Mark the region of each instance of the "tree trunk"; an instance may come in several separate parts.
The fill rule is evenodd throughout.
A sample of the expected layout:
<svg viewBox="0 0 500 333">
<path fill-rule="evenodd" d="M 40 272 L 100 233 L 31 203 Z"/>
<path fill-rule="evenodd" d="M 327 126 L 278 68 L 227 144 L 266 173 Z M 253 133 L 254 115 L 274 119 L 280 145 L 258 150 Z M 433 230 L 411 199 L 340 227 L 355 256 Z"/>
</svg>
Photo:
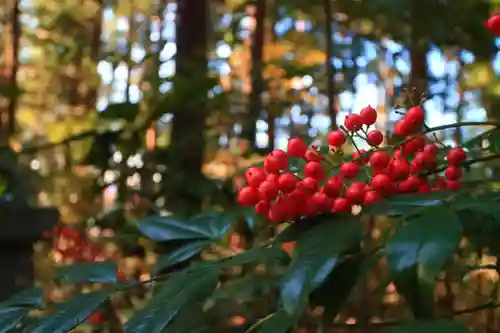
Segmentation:
<svg viewBox="0 0 500 333">
<path fill-rule="evenodd" d="M 249 98 L 249 112 L 247 121 L 244 130 L 243 137 L 249 141 L 251 148 L 256 149 L 256 123 L 260 115 L 262 108 L 262 103 L 261 96 L 264 89 L 264 81 L 262 73 L 263 69 L 263 52 L 265 32 L 265 22 L 267 7 L 266 0 L 257 0 L 256 4 L 255 23 L 255 27 L 251 47 L 251 57 L 252 61 L 251 72 L 252 80 L 251 84 L 252 88 Z M 268 127 L 269 144 L 268 148 L 272 150 L 274 147 L 274 132 L 274 127 L 272 123 L 274 122 L 274 117 L 268 112 Z"/>
<path fill-rule="evenodd" d="M 412 0 L 411 25 L 412 33 L 411 31 L 410 52 L 411 65 L 410 84 L 410 95 L 412 104 L 419 104 L 427 89 L 427 65 L 426 56 L 428 51 L 429 41 L 426 27 L 425 16 L 427 16 L 426 11 L 426 7 L 420 0 Z"/>
<path fill-rule="evenodd" d="M 328 114 L 330 117 L 331 125 L 331 129 L 333 130 L 337 129 L 337 121 L 336 117 L 337 115 L 337 111 L 335 105 L 335 91 L 334 70 L 333 65 L 331 60 L 333 55 L 333 38 L 332 23 L 333 25 L 332 16 L 332 7 L 331 0 L 324 0 L 325 20 L 325 29 L 326 47 L 325 51 L 326 55 L 326 70 L 328 106 Z"/>
<path fill-rule="evenodd" d="M 173 114 L 171 142 L 169 149 L 173 158 L 171 159 L 173 170 L 177 171 L 178 177 L 182 177 L 183 184 L 175 187 L 176 193 L 171 197 L 170 206 L 175 211 L 182 211 L 189 214 L 197 210 L 201 205 L 202 197 L 193 193 L 194 187 L 199 185 L 198 181 L 202 180 L 202 167 L 204 159 L 205 139 L 205 122 L 207 114 L 207 85 L 208 63 L 207 56 L 208 0 L 178 0 L 177 25 L 177 32 L 176 77 L 174 81 L 174 92 L 179 102 L 173 110 Z"/>
</svg>

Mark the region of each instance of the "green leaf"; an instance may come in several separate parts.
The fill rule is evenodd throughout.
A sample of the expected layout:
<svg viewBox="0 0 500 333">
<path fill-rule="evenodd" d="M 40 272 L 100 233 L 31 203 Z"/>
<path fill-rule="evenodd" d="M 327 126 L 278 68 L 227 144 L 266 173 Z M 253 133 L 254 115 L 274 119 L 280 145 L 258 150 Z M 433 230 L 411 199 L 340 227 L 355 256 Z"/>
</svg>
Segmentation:
<svg viewBox="0 0 500 333">
<path fill-rule="evenodd" d="M 187 220 L 173 216 L 166 216 L 162 217 L 158 216 L 148 218 L 144 220 L 137 222 L 137 226 L 140 232 L 151 239 L 157 241 L 187 240 L 192 239 L 207 239 L 216 240 L 223 236 L 228 230 L 234 214 L 219 212 L 208 212 L 197 215 L 192 218 Z"/>
<path fill-rule="evenodd" d="M 181 308 L 190 301 L 202 299 L 209 295 L 214 289 L 218 283 L 220 272 L 220 267 L 208 264 L 200 264 L 191 268 L 173 275 L 142 310 L 138 311 L 132 318 L 125 323 L 124 329 L 125 333 L 160 333 L 166 326 L 170 324 Z"/>
<path fill-rule="evenodd" d="M 94 262 L 90 263 L 80 263 L 58 267 L 58 275 L 63 281 L 72 283 L 85 282 L 116 283 L 117 266 L 115 262 Z"/>
<path fill-rule="evenodd" d="M 363 213 L 370 214 L 380 214 L 396 216 L 404 214 L 409 214 L 425 207 L 441 206 L 443 202 L 447 201 L 452 196 L 456 195 L 456 192 L 442 191 L 438 191 L 425 194 L 409 194 L 399 195 L 392 198 L 382 200 L 372 206 L 366 207 L 363 211 Z"/>
<path fill-rule="evenodd" d="M 38 288 L 30 288 L 19 293 L 13 296 L 0 304 L 1 307 L 40 307 L 44 305 L 44 294 L 42 289 Z"/>
<path fill-rule="evenodd" d="M 456 250 L 462 235 L 461 225 L 456 214 L 448 208 L 436 206 L 425 209 L 421 215 L 410 219 L 404 223 L 394 236 L 388 240 L 386 247 L 388 266 L 399 292 L 405 297 L 417 318 L 428 318 L 434 316 L 434 291 L 435 279 L 443 266 Z"/>
<path fill-rule="evenodd" d="M 281 278 L 279 275 L 269 275 L 247 274 L 241 277 L 232 279 L 224 284 L 213 293 L 211 297 L 215 300 L 229 299 L 236 300 L 240 302 L 247 302 L 252 301 L 255 297 L 260 295 L 264 296 L 271 292 L 272 288 L 278 285 Z"/>
<path fill-rule="evenodd" d="M 165 268 L 173 266 L 177 264 L 185 261 L 191 258 L 200 252 L 204 247 L 209 245 L 212 241 L 204 240 L 195 240 L 185 245 L 180 247 L 168 254 L 160 256 L 155 266 L 155 272 Z"/>
<path fill-rule="evenodd" d="M 257 324 L 259 328 L 257 332 L 260 333 L 287 333 L 294 323 L 292 318 L 283 310 L 280 310 L 265 318 L 260 320 Z M 249 329 L 247 333 L 254 331 Z"/>
<path fill-rule="evenodd" d="M 285 259 L 289 257 L 286 254 L 280 247 L 271 245 L 271 246 L 262 247 L 249 249 L 241 253 L 228 258 L 222 261 L 222 267 L 236 265 L 241 265 L 258 262 L 259 263 L 267 262 L 279 259 Z"/>
<path fill-rule="evenodd" d="M 128 121 L 133 121 L 139 113 L 139 109 L 140 107 L 138 103 L 118 103 L 116 104 L 111 104 L 103 111 L 99 113 L 99 117 L 103 119 L 122 119 Z"/>
<path fill-rule="evenodd" d="M 321 224 L 307 231 L 298 239 L 295 251 L 295 255 L 290 266 L 281 283 L 281 296 L 284 308 L 289 315 L 298 315 L 303 309 L 310 293 L 326 278 L 344 251 L 358 245 L 363 237 L 363 227 L 359 219 L 342 215 L 341 217 L 335 218 L 336 216 L 324 217 Z"/>
<path fill-rule="evenodd" d="M 22 320 L 28 313 L 30 309 L 24 308 L 10 307 L 6 308 L 2 307 L 0 309 L 0 332 L 8 332 L 18 325 Z"/>
<path fill-rule="evenodd" d="M 83 322 L 100 306 L 108 299 L 108 294 L 104 291 L 97 291 L 99 292 L 94 292 L 78 295 L 63 303 L 56 305 L 53 314 L 42 318 L 36 321 L 36 322 L 26 330 L 31 333 L 66 333 Z"/>
<path fill-rule="evenodd" d="M 387 328 L 382 331 L 384 333 L 473 333 L 466 326 L 460 323 L 450 321 L 442 320 L 435 320 L 433 321 L 418 321 L 406 324 Z"/>
</svg>

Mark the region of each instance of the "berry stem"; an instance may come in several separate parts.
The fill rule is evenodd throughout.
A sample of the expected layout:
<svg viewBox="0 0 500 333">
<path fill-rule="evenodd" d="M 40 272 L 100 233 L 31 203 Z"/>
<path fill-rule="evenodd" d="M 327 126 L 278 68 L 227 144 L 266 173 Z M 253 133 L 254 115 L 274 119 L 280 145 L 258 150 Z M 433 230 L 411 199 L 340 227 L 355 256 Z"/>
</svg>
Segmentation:
<svg viewBox="0 0 500 333">
<path fill-rule="evenodd" d="M 467 167 L 477 163 L 491 161 L 491 160 L 500 159 L 500 153 L 496 154 L 480 157 L 473 159 L 468 160 L 464 162 L 459 166 L 463 167 Z M 444 166 L 427 172 L 422 175 L 424 176 L 428 176 L 434 174 L 439 173 L 443 171 L 448 167 Z"/>
<path fill-rule="evenodd" d="M 349 137 L 352 144 L 358 153 L 361 154 L 361 152 L 359 148 L 357 146 L 354 140 L 354 138 L 351 132 L 350 132 L 342 125 L 341 124 L 340 129 Z"/>
</svg>

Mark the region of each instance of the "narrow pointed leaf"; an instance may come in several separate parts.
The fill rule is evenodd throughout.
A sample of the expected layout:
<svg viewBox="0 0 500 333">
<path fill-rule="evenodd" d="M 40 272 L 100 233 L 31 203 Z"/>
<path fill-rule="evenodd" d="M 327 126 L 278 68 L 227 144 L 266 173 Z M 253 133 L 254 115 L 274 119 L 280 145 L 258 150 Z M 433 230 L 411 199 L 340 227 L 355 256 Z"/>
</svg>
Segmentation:
<svg viewBox="0 0 500 333">
<path fill-rule="evenodd" d="M 125 333 L 159 333 L 172 322 L 174 318 L 183 306 L 190 301 L 202 299 L 211 294 L 217 284 L 220 273 L 220 269 L 217 265 L 201 264 L 184 271 L 180 272 L 171 277 L 152 299 L 148 303 L 144 308 L 136 313 L 125 325 L 124 329 Z"/>
<path fill-rule="evenodd" d="M 63 303 L 58 304 L 55 308 L 53 313 L 36 321 L 27 331 L 31 333 L 66 333 L 83 322 L 98 308 L 108 299 L 108 294 L 104 291 L 99 291 L 90 293 L 78 295 Z"/>
<path fill-rule="evenodd" d="M 21 321 L 28 313 L 30 309 L 24 308 L 19 308 L 15 307 L 7 308 L 2 307 L 0 310 L 0 332 L 8 332 L 18 325 Z"/>
<path fill-rule="evenodd" d="M 241 265 L 258 262 L 258 263 L 267 262 L 279 259 L 286 259 L 287 257 L 286 253 L 282 249 L 277 246 L 267 246 L 265 247 L 253 248 L 245 251 L 239 254 L 237 254 L 224 260 L 222 263 L 223 266 Z"/>
<path fill-rule="evenodd" d="M 43 306 L 44 302 L 44 297 L 43 290 L 39 288 L 30 288 L 19 293 L 13 296 L 4 302 L 0 304 L 1 307 L 39 307 Z"/>
<path fill-rule="evenodd" d="M 292 318 L 283 310 L 279 310 L 279 311 L 266 318 L 259 324 L 259 328 L 255 332 L 262 333 L 287 333 L 294 323 Z"/>
<path fill-rule="evenodd" d="M 342 216 L 343 220 L 325 217 L 321 224 L 307 231 L 298 239 L 292 262 L 281 283 L 281 297 L 284 308 L 288 314 L 292 316 L 300 314 L 304 307 L 309 295 L 328 275 L 344 251 L 358 245 L 363 237 L 363 227 L 359 219 Z"/>
<path fill-rule="evenodd" d="M 398 289 L 409 303 L 415 315 L 419 318 L 426 318 L 433 317 L 433 304 L 435 279 L 443 266 L 456 250 L 462 235 L 461 225 L 455 213 L 446 207 L 431 207 L 422 212 L 420 216 L 408 220 L 387 243 L 386 250 L 389 269 Z"/>
<path fill-rule="evenodd" d="M 58 275 L 63 281 L 75 283 L 82 282 L 116 283 L 117 266 L 115 262 L 94 262 L 90 263 L 79 263 L 66 266 L 62 266 L 58 267 Z"/>
<path fill-rule="evenodd" d="M 158 260 L 155 266 L 156 271 L 173 266 L 177 264 L 185 261 L 200 253 L 203 248 L 212 242 L 208 240 L 195 240 L 165 255 L 162 255 Z"/>
</svg>

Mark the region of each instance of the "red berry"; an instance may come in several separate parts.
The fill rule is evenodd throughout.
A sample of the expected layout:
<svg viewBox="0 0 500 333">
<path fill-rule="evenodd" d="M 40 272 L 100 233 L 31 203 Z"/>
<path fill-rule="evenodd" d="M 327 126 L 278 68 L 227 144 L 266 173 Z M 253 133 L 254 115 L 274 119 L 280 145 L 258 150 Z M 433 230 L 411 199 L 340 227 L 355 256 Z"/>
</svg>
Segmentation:
<svg viewBox="0 0 500 333">
<path fill-rule="evenodd" d="M 405 183 L 404 184 L 403 186 L 407 188 L 407 192 L 414 192 L 418 190 L 421 184 L 421 181 L 419 177 L 415 176 L 409 176 L 408 178 L 401 183 L 401 184 Z"/>
<path fill-rule="evenodd" d="M 284 221 L 284 214 L 283 210 L 280 206 L 280 205 L 276 203 L 270 206 L 269 211 L 267 216 L 270 221 L 275 223 L 279 223 Z"/>
<path fill-rule="evenodd" d="M 432 188 L 430 184 L 426 183 L 422 183 L 424 184 L 421 184 L 417 192 L 417 193 L 422 194 L 428 193 L 431 192 Z"/>
<path fill-rule="evenodd" d="M 267 176 L 265 170 L 260 167 L 256 166 L 255 166 L 248 168 L 245 172 L 244 176 L 249 186 L 257 188 L 266 178 Z"/>
<path fill-rule="evenodd" d="M 332 205 L 332 199 L 331 199 L 324 193 L 317 192 L 312 195 L 312 199 L 316 204 L 318 210 L 322 212 L 327 212 L 325 211 L 331 210 L 330 209 Z"/>
<path fill-rule="evenodd" d="M 282 165 L 280 160 L 278 157 L 272 156 L 267 156 L 264 160 L 264 165 L 265 171 L 267 171 L 269 173 L 275 173 L 281 170 Z"/>
<path fill-rule="evenodd" d="M 269 212 L 270 206 L 270 205 L 268 202 L 264 201 L 259 201 L 255 206 L 255 210 L 257 214 L 265 216 L 267 216 Z"/>
<path fill-rule="evenodd" d="M 367 153 L 366 155 L 367 151 L 363 149 L 360 149 L 359 152 L 357 151 L 353 153 L 353 161 L 359 165 L 364 165 L 368 163 L 370 158 L 368 154 Z M 363 154 L 364 156 L 362 159 L 358 160 Z"/>
<path fill-rule="evenodd" d="M 370 131 L 367 135 L 367 143 L 372 146 L 377 146 L 381 144 L 383 142 L 384 136 L 381 131 L 377 130 L 372 130 L 374 131 Z"/>
<path fill-rule="evenodd" d="M 98 325 L 104 322 L 104 318 L 102 314 L 98 311 L 97 311 L 93 313 L 87 318 L 86 322 L 91 325 Z"/>
<path fill-rule="evenodd" d="M 462 163 L 466 160 L 466 152 L 461 148 L 453 148 L 448 151 L 446 155 L 448 164 L 453 165 L 458 165 Z"/>
<path fill-rule="evenodd" d="M 258 189 L 261 200 L 267 201 L 271 201 L 275 199 L 277 195 L 279 190 L 278 185 L 276 182 L 267 180 L 260 185 Z"/>
<path fill-rule="evenodd" d="M 377 116 L 377 111 L 373 108 L 370 106 L 363 108 L 360 113 L 360 115 L 364 124 L 368 126 L 372 125 L 376 122 Z"/>
<path fill-rule="evenodd" d="M 294 175 L 290 173 L 285 173 L 281 175 L 280 175 L 277 182 L 278 182 L 278 187 L 280 191 L 284 193 L 288 193 L 294 190 L 295 189 L 298 182 L 298 178 Z"/>
<path fill-rule="evenodd" d="M 394 135 L 399 136 L 406 136 L 410 134 L 411 134 L 412 130 L 411 126 L 404 120 L 406 119 L 401 119 L 397 121 L 394 128 Z"/>
<path fill-rule="evenodd" d="M 310 177 L 319 180 L 323 179 L 325 176 L 325 172 L 320 163 L 315 161 L 310 161 L 312 162 L 308 162 L 304 168 L 304 173 L 306 177 Z"/>
<path fill-rule="evenodd" d="M 287 201 L 289 202 L 291 206 L 297 206 L 303 203 L 307 196 L 306 192 L 304 190 L 297 188 L 286 196 Z"/>
<path fill-rule="evenodd" d="M 319 184 L 317 179 L 311 177 L 307 177 L 298 183 L 297 187 L 302 190 L 308 193 L 314 193 L 317 189 Z"/>
<path fill-rule="evenodd" d="M 340 213 L 350 213 L 351 211 L 351 204 L 349 200 L 345 198 L 341 197 L 336 199 L 335 199 L 333 203 L 333 212 Z"/>
<path fill-rule="evenodd" d="M 365 205 L 371 205 L 378 201 L 382 199 L 382 196 L 376 191 L 373 190 L 369 191 L 364 194 L 363 203 Z"/>
<path fill-rule="evenodd" d="M 461 183 L 459 181 L 453 180 L 447 180 L 445 185 L 446 189 L 450 190 L 451 191 L 456 191 L 460 190 L 461 186 Z"/>
<path fill-rule="evenodd" d="M 385 151 L 376 151 L 371 155 L 369 160 L 370 162 L 371 167 L 376 170 L 380 170 L 386 168 L 389 163 L 391 159 L 389 154 Z"/>
<path fill-rule="evenodd" d="M 390 165 L 390 175 L 393 180 L 402 180 L 406 179 L 409 175 L 410 171 L 410 166 L 406 160 L 393 160 Z"/>
<path fill-rule="evenodd" d="M 307 144 L 302 139 L 298 138 L 293 138 L 288 141 L 288 146 L 287 148 L 288 152 L 291 156 L 298 157 L 303 157 L 307 150 Z"/>
<path fill-rule="evenodd" d="M 428 144 L 424 147 L 423 152 L 427 154 L 436 156 L 437 155 L 439 151 L 438 147 L 434 144 Z"/>
<path fill-rule="evenodd" d="M 407 122 L 411 127 L 411 129 L 415 130 L 423 124 L 425 120 L 425 112 L 423 108 L 419 106 L 415 106 L 415 107 L 410 108 L 407 112 L 405 116 L 405 122 Z"/>
<path fill-rule="evenodd" d="M 371 181 L 372 187 L 376 190 L 383 190 L 388 189 L 391 185 L 392 181 L 388 175 L 384 174 L 378 174 L 373 177 Z"/>
<path fill-rule="evenodd" d="M 319 152 L 316 148 L 312 147 L 306 151 L 305 156 L 306 160 L 311 161 L 316 161 L 318 162 L 322 160 L 323 159 Z"/>
<path fill-rule="evenodd" d="M 425 138 L 422 136 L 418 136 L 414 137 L 404 145 L 403 151 L 406 156 L 413 156 L 415 153 L 420 151 L 424 149 L 425 143 Z"/>
<path fill-rule="evenodd" d="M 486 25 L 486 26 L 490 33 L 494 35 L 495 36 L 500 36 L 500 15 L 493 15 L 487 20 Z"/>
<path fill-rule="evenodd" d="M 435 184 L 437 187 L 442 189 L 446 188 L 446 180 L 443 178 L 439 176 L 436 176 L 435 179 Z"/>
<path fill-rule="evenodd" d="M 340 173 L 347 179 L 351 179 L 357 177 L 360 171 L 359 167 L 356 163 L 352 162 L 344 162 L 340 167 Z"/>
<path fill-rule="evenodd" d="M 277 183 L 277 182 L 279 178 L 279 174 L 268 174 L 266 178 L 266 181 L 269 181 Z"/>
<path fill-rule="evenodd" d="M 313 216 L 317 214 L 319 209 L 318 210 L 318 205 L 314 198 L 311 196 L 307 198 L 307 199 L 303 205 L 303 215 L 306 216 Z"/>
<path fill-rule="evenodd" d="M 451 180 L 459 180 L 462 176 L 462 169 L 456 166 L 453 166 L 453 165 L 446 168 L 444 174 L 446 179 Z"/>
<path fill-rule="evenodd" d="M 345 117 L 344 125 L 346 129 L 352 132 L 356 132 L 356 131 L 360 130 L 363 124 L 363 120 L 360 115 L 356 114 L 351 114 Z"/>
<path fill-rule="evenodd" d="M 341 147 L 346 141 L 346 136 L 344 132 L 340 130 L 334 130 L 336 131 L 329 132 L 327 137 L 329 145 L 337 148 Z"/>
<path fill-rule="evenodd" d="M 274 149 L 271 153 L 268 154 L 268 156 L 272 156 L 276 157 L 279 161 L 280 165 L 280 170 L 286 169 L 288 166 L 288 156 L 286 152 L 282 150 L 278 149 Z"/>
<path fill-rule="evenodd" d="M 328 196 L 331 198 L 335 198 L 339 196 L 344 185 L 344 183 L 341 177 L 337 176 L 333 176 L 327 180 L 323 186 L 323 192 Z"/>
<path fill-rule="evenodd" d="M 241 189 L 238 194 L 238 201 L 240 205 L 247 207 L 253 206 L 259 202 L 259 193 L 256 188 L 250 187 L 249 186 Z"/>
<path fill-rule="evenodd" d="M 345 197 L 353 204 L 360 204 L 363 200 L 364 195 L 365 191 L 365 184 L 362 182 L 356 182 L 352 184 L 351 184 L 346 191 Z"/>
</svg>

